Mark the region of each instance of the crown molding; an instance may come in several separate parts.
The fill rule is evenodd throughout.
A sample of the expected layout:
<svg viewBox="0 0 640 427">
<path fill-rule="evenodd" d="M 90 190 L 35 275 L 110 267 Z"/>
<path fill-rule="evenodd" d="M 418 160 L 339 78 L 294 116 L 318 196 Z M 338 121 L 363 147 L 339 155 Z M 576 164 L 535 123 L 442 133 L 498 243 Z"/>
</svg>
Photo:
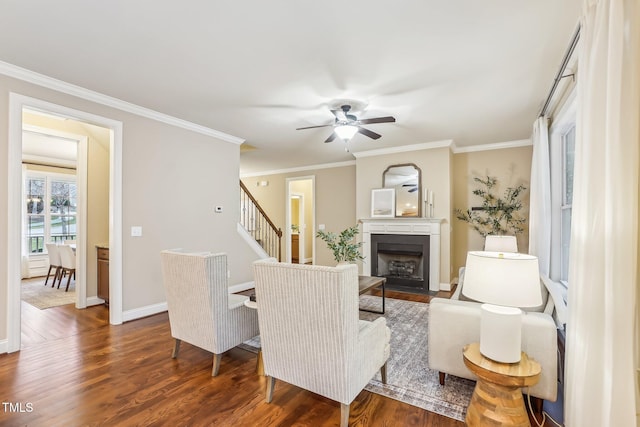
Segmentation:
<svg viewBox="0 0 640 427">
<path fill-rule="evenodd" d="M 494 150 L 501 149 L 516 148 L 528 146 L 532 146 L 532 141 L 529 139 L 524 139 L 518 140 L 496 143 L 476 145 L 473 146 L 459 147 L 456 146 L 453 150 L 454 154 L 455 154 L 484 151 Z"/>
<path fill-rule="evenodd" d="M 110 107 L 173 126 L 181 128 L 239 145 L 245 141 L 244 139 L 200 125 L 143 107 L 97 92 L 75 85 L 8 63 L 0 61 L 0 74 L 20 80 L 92 102 Z"/>
<path fill-rule="evenodd" d="M 451 147 L 453 143 L 452 139 L 418 144 L 397 146 L 378 149 L 361 151 L 352 153 L 356 159 L 359 158 L 369 157 L 414 151 L 432 149 L 438 148 Z"/>
<path fill-rule="evenodd" d="M 356 162 L 352 160 L 352 161 L 339 162 L 322 164 L 311 165 L 291 168 L 285 169 L 273 170 L 260 172 L 242 173 L 240 175 L 241 178 L 246 178 L 279 174 L 291 173 L 305 171 L 333 168 L 341 167 L 354 166 L 356 165 Z"/>
</svg>

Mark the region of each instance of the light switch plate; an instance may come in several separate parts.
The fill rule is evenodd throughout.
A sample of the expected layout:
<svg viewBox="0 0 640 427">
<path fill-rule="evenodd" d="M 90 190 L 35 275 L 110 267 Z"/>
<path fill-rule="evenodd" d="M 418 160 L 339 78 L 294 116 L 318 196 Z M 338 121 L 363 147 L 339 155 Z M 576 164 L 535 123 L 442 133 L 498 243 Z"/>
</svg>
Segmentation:
<svg viewBox="0 0 640 427">
<path fill-rule="evenodd" d="M 142 235 L 142 227 L 140 226 L 132 226 L 131 229 L 131 236 L 134 237 L 141 237 Z"/>
</svg>

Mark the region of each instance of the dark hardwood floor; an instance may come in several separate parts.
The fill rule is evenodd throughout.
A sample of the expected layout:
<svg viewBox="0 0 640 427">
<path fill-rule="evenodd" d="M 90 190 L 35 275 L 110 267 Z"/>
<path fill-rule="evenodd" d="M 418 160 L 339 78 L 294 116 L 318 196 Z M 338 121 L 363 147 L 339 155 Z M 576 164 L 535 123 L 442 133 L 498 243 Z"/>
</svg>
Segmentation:
<svg viewBox="0 0 640 427">
<path fill-rule="evenodd" d="M 77 311 L 72 305 L 40 310 L 23 303 L 23 347 L 20 352 L 0 355 L 0 396 L 5 403 L 0 410 L 0 425 L 59 426 L 145 426 L 150 425 L 215 426 L 331 426 L 339 424 L 340 407 L 338 403 L 277 380 L 273 402 L 268 405 L 264 400 L 265 378 L 255 374 L 256 355 L 236 347 L 223 355 L 219 377 L 210 377 L 212 354 L 183 342 L 178 360 L 170 358 L 173 344 L 166 312 L 116 326 L 108 325 L 108 310 L 100 305 Z M 351 405 L 350 426 L 431 426 L 440 427 L 463 426 L 463 423 L 363 390 Z"/>
</svg>

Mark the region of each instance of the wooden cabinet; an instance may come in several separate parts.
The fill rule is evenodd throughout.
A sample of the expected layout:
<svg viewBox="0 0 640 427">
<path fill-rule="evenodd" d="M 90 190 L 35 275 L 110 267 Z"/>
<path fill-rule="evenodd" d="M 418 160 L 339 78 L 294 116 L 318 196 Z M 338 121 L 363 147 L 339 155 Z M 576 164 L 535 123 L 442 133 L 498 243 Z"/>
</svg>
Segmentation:
<svg viewBox="0 0 640 427">
<path fill-rule="evenodd" d="M 299 235 L 297 234 L 292 234 L 291 237 L 291 262 L 294 263 L 299 263 Z"/>
<path fill-rule="evenodd" d="M 109 249 L 105 247 L 97 247 L 97 296 L 100 298 L 105 300 L 105 304 L 108 305 L 109 303 Z"/>
</svg>

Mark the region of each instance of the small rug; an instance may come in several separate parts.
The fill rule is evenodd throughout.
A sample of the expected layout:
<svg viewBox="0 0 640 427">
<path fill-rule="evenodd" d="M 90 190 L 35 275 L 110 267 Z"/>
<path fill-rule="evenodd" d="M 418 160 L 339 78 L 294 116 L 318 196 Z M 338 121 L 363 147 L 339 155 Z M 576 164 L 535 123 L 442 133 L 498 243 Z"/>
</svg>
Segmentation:
<svg viewBox="0 0 640 427">
<path fill-rule="evenodd" d="M 364 389 L 463 422 L 476 382 L 448 375 L 444 387 L 439 384 L 438 372 L 428 368 L 428 330 L 427 326 L 429 307 L 427 303 L 415 302 L 386 298 L 385 315 L 360 311 L 360 318 L 364 320 L 373 320 L 378 317 L 385 317 L 391 332 L 391 354 L 387 364 L 387 385 L 381 382 L 379 372 Z M 382 298 L 363 294 L 360 298 L 361 307 L 380 310 Z M 260 346 L 259 336 L 240 345 L 244 349 L 255 352 Z"/>
<path fill-rule="evenodd" d="M 68 292 L 65 292 L 66 280 L 60 285 L 60 290 L 57 287 L 51 288 L 51 278 L 46 287 L 44 285 L 45 277 L 33 280 L 23 280 L 21 284 L 21 299 L 33 306 L 41 310 L 58 306 L 75 303 L 76 300 L 75 285 L 74 281 L 72 281 Z"/>
</svg>

